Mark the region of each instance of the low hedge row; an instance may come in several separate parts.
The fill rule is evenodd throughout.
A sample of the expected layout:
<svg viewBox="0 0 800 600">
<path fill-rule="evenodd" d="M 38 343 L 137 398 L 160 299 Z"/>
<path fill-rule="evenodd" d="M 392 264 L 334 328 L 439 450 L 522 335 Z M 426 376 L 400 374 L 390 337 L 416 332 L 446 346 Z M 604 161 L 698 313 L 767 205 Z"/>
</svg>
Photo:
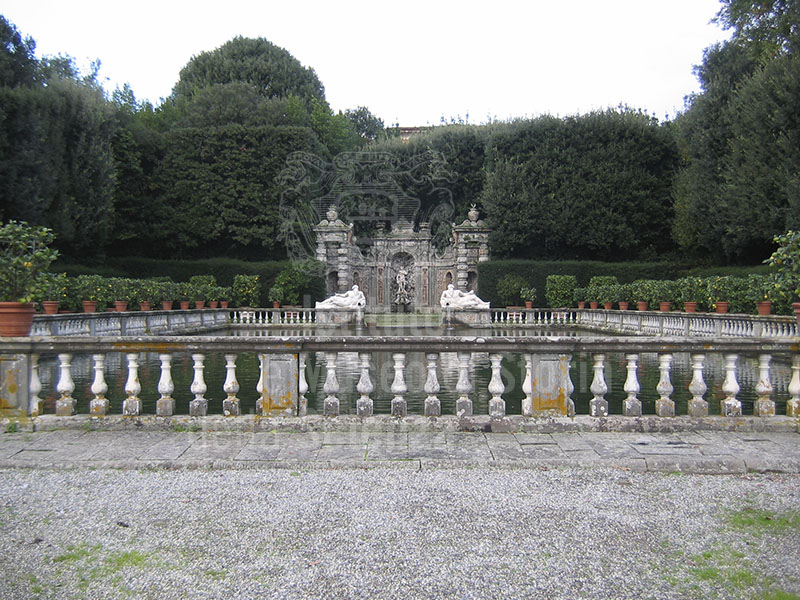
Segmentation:
<svg viewBox="0 0 800 600">
<path fill-rule="evenodd" d="M 139 279 L 165 278 L 173 282 L 188 282 L 199 274 L 212 277 L 220 286 L 233 288 L 235 279 L 238 275 L 256 277 L 255 284 L 250 280 L 250 287 L 255 285 L 257 289 L 248 293 L 251 300 L 243 304 L 267 307 L 273 303 L 269 300 L 270 290 L 280 275 L 295 272 L 298 268 L 296 264 L 290 261 L 273 261 L 251 262 L 234 259 L 220 258 L 200 260 L 162 260 L 134 257 L 128 258 L 114 258 L 112 264 L 101 266 L 91 266 L 55 263 L 51 270 L 63 272 L 71 278 L 89 275 L 100 275 L 106 278 Z M 300 266 L 302 270 L 307 271 L 310 275 L 300 294 L 300 302 L 313 302 L 324 298 L 325 292 L 324 270 L 307 268 L 305 264 Z"/>
</svg>

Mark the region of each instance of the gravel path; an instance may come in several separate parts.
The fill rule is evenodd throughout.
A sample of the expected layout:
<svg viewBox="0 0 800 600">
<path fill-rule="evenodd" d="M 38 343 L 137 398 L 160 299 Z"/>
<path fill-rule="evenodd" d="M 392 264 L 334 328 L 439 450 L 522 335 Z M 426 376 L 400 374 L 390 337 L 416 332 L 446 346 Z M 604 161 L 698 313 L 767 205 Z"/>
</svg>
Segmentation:
<svg viewBox="0 0 800 600">
<path fill-rule="evenodd" d="M 80 468 L 0 470 L 0 598 L 21 598 L 204 598 L 553 598 L 793 598 L 775 593 L 800 594 L 800 476 L 788 474 L 738 475 L 674 475 L 599 468 L 515 469 L 458 468 L 422 471 L 401 469 L 292 471 L 284 470 L 119 470 Z"/>
</svg>

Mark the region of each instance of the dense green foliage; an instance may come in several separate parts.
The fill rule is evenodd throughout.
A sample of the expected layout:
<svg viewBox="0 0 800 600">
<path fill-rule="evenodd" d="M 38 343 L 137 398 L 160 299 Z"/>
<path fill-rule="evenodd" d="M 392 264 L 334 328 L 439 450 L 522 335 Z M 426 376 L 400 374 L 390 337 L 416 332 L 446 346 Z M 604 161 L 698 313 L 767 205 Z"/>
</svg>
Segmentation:
<svg viewBox="0 0 800 600">
<path fill-rule="evenodd" d="M 702 90 L 688 99 L 686 111 L 673 122 L 660 123 L 645 113 L 623 107 L 562 118 L 547 116 L 479 126 L 456 124 L 434 127 L 405 141 L 362 105 L 336 114 L 325 100 L 324 87 L 314 71 L 266 39 L 237 38 L 192 58 L 182 70 L 171 95 L 158 106 L 139 102 L 128 85 L 107 95 L 97 81 L 97 62 L 89 74 L 81 74 L 70 57 L 35 57 L 35 43 L 0 15 L 0 220 L 18 219 L 54 229 L 56 247 L 68 260 L 112 272 L 128 257 L 164 259 L 223 256 L 250 260 L 285 259 L 284 241 L 277 234 L 287 158 L 297 150 L 318 157 L 323 181 L 330 175 L 332 159 L 368 148 L 371 157 L 389 162 L 410 202 L 419 204 L 415 220 L 428 222 L 439 247 L 451 240 L 450 223 L 461 223 L 473 202 L 493 231 L 490 239 L 493 258 L 559 259 L 561 266 L 549 272 L 526 262 L 522 273 L 527 285 L 544 291 L 548 273 L 576 274 L 584 287 L 592 274 L 617 275 L 621 283 L 674 276 L 681 268 L 671 270 L 564 268 L 566 259 L 621 261 L 689 261 L 707 264 L 755 264 L 774 251 L 773 237 L 800 226 L 800 4 L 795 0 L 723 0 L 717 22 L 734 31 L 730 41 L 708 48 L 697 71 Z M 482 265 L 481 287 L 493 295 L 502 273 Z M 382 200 L 375 195 L 341 198 L 343 212 Z M 277 273 L 259 271 L 262 303 Z M 356 236 L 363 237 L 369 224 L 357 222 Z M 232 275 L 215 273 L 220 282 Z"/>
<path fill-rule="evenodd" d="M 689 99 L 688 110 L 676 120 L 676 128 L 683 164 L 675 183 L 675 239 L 686 252 L 709 257 L 716 261 L 753 262 L 768 255 L 773 248 L 773 236 L 800 225 L 800 92 L 800 32 L 798 28 L 800 4 L 795 1 L 771 0 L 724 0 L 718 19 L 723 25 L 735 29 L 731 41 L 709 47 L 697 72 L 703 91 Z"/>
<path fill-rule="evenodd" d="M 669 224 L 672 218 L 671 183 L 677 164 L 677 151 L 670 132 L 645 115 L 627 110 L 614 110 L 563 119 L 548 117 L 514 123 L 497 129 L 490 138 L 489 169 L 482 199 L 489 223 L 493 226 L 491 246 L 498 255 L 532 258 L 594 258 L 620 252 L 628 258 L 651 257 L 670 247 Z"/>
</svg>

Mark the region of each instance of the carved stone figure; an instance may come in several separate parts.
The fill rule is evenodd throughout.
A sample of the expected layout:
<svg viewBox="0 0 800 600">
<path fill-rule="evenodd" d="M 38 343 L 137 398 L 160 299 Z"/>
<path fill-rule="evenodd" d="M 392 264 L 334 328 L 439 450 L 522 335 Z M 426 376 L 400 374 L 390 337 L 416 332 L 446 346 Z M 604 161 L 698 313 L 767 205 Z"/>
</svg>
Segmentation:
<svg viewBox="0 0 800 600">
<path fill-rule="evenodd" d="M 315 309 L 326 309 L 341 308 L 355 310 L 365 306 L 366 300 L 362 291 L 360 291 L 358 285 L 353 285 L 352 289 L 346 292 L 337 293 L 321 302 L 316 302 Z"/>
<path fill-rule="evenodd" d="M 442 308 L 467 309 L 490 309 L 490 303 L 482 300 L 472 291 L 468 292 L 464 292 L 460 290 L 455 289 L 454 285 L 450 284 L 442 294 L 440 300 L 440 304 Z"/>
<path fill-rule="evenodd" d="M 396 283 L 396 290 L 394 302 L 399 305 L 402 304 L 406 305 L 411 303 L 408 275 L 408 272 L 405 268 L 401 268 L 398 272 L 395 279 Z"/>
</svg>

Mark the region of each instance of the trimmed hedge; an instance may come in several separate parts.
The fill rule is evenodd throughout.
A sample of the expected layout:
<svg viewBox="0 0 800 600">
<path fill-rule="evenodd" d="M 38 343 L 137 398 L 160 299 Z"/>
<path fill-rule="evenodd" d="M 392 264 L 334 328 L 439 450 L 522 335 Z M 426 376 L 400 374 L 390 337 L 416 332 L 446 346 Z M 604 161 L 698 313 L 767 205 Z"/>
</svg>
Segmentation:
<svg viewBox="0 0 800 600">
<path fill-rule="evenodd" d="M 252 262 L 234 259 L 222 258 L 195 260 L 163 260 L 134 257 L 110 259 L 111 265 L 97 267 L 78 265 L 54 265 L 52 271 L 65 272 L 70 276 L 90 274 L 100 274 L 106 277 L 114 276 L 141 279 L 156 277 L 168 277 L 177 282 L 187 282 L 193 277 L 199 275 L 213 276 L 219 285 L 232 288 L 235 275 L 259 275 L 259 306 L 272 306 L 268 299 L 268 291 L 282 271 L 292 265 L 292 261 L 272 261 Z M 310 302 L 312 307 L 315 301 L 325 299 L 325 282 L 323 276 L 313 276 L 310 288 Z"/>
<path fill-rule="evenodd" d="M 612 263 L 597 261 L 543 261 L 514 259 L 512 260 L 492 260 L 478 264 L 478 294 L 482 299 L 490 302 L 493 306 L 503 306 L 497 290 L 497 283 L 506 274 L 517 274 L 527 281 L 529 285 L 540 290 L 547 290 L 546 280 L 549 275 L 575 275 L 578 287 L 586 287 L 593 276 L 615 276 L 620 283 L 628 283 L 638 279 L 659 279 L 676 278 L 689 266 L 675 263 L 648 263 L 644 262 Z M 545 299 L 540 297 L 539 302 Z"/>
</svg>

